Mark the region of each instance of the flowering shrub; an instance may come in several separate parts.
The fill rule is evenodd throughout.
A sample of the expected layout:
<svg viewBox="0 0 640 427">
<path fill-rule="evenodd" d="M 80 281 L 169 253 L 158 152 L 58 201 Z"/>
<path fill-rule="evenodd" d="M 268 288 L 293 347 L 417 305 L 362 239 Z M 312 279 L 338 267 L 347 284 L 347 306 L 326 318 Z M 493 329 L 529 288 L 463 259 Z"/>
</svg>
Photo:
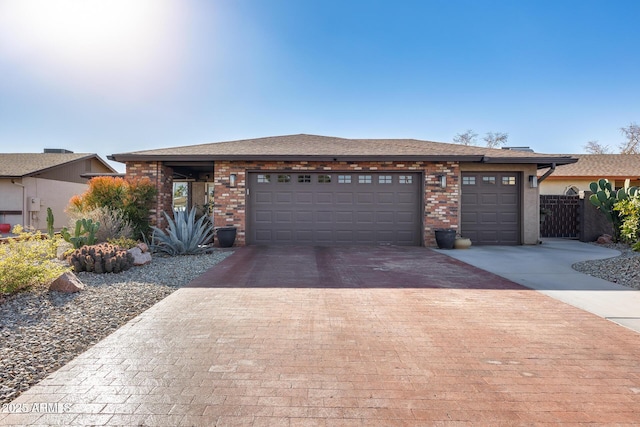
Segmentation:
<svg viewBox="0 0 640 427">
<path fill-rule="evenodd" d="M 11 294 L 23 289 L 38 285 L 46 285 L 70 269 L 54 261 L 58 244 L 58 238 L 50 239 L 38 231 L 26 233 L 20 225 L 16 225 L 13 229 L 13 233 L 19 236 L 8 239 L 6 243 L 0 245 L 0 293 Z"/>
<path fill-rule="evenodd" d="M 95 177 L 89 181 L 89 187 L 85 193 L 71 198 L 67 209 L 70 216 L 81 214 L 87 214 L 98 208 L 107 208 L 115 212 L 113 218 L 126 219 L 134 229 L 134 236 L 126 236 L 138 238 L 148 234 L 150 230 L 149 215 L 151 205 L 157 193 L 156 188 L 148 178 L 129 180 L 117 177 Z M 110 237 L 120 237 L 118 234 Z"/>
</svg>

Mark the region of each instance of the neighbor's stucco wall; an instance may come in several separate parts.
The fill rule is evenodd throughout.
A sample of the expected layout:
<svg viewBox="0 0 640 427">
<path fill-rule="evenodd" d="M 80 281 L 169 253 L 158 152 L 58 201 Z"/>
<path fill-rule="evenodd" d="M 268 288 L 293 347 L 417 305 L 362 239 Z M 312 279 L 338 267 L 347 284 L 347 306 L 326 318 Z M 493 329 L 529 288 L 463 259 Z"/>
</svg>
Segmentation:
<svg viewBox="0 0 640 427">
<path fill-rule="evenodd" d="M 590 183 L 598 180 L 600 178 L 554 178 L 552 175 L 540 183 L 540 195 L 564 195 L 567 189 L 573 186 L 577 187 L 579 191 L 590 191 L 589 185 Z M 625 179 L 617 179 L 611 178 L 608 180 L 614 184 L 615 188 L 619 188 L 623 187 L 625 183 Z M 640 180 L 630 180 L 630 186 L 640 186 Z"/>
<path fill-rule="evenodd" d="M 539 241 L 540 230 L 539 221 L 539 188 L 530 188 L 528 176 L 537 174 L 537 169 L 536 165 L 522 164 L 488 164 L 462 163 L 460 166 L 460 172 L 489 172 L 493 171 L 500 172 L 513 172 L 520 173 L 521 177 L 522 197 L 521 201 L 522 239 L 523 244 L 537 244 Z"/>
<path fill-rule="evenodd" d="M 215 163 L 214 174 L 214 198 L 216 205 L 214 209 L 214 226 L 234 226 L 238 228 L 236 245 L 244 245 L 246 241 L 247 173 L 257 171 L 339 171 L 352 172 L 369 171 L 374 172 L 395 171 L 422 172 L 424 177 L 423 187 L 425 208 L 423 214 L 424 233 L 423 238 L 425 246 L 435 246 L 434 228 L 458 228 L 459 214 L 459 168 L 457 162 L 442 162 L 438 163 L 424 162 L 238 162 L 223 161 Z M 447 175 L 447 188 L 440 188 L 437 175 Z M 231 174 L 237 174 L 237 182 L 235 187 L 231 187 L 229 178 Z"/>
<path fill-rule="evenodd" d="M 8 179 L 0 180 L 0 210 L 20 210 L 23 214 L 7 216 L 4 220 L 13 226 L 17 224 L 45 231 L 47 227 L 46 219 L 47 215 L 47 208 L 50 207 L 54 216 L 54 228 L 57 230 L 68 225 L 69 219 L 65 211 L 71 197 L 81 194 L 87 190 L 88 184 L 77 183 L 28 177 L 20 179 L 14 179 L 15 185 Z M 40 199 L 34 204 L 30 203 L 32 199 Z"/>
</svg>

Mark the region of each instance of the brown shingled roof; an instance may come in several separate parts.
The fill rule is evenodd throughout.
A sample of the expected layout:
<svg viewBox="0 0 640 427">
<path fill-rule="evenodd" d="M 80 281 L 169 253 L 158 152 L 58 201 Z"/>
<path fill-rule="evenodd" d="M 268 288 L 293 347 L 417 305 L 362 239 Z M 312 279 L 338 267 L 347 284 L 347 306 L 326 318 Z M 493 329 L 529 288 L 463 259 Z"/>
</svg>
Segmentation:
<svg viewBox="0 0 640 427">
<path fill-rule="evenodd" d="M 110 169 L 116 172 L 96 154 L 78 153 L 0 153 L 0 177 L 22 177 L 32 175 L 56 167 L 69 163 L 85 159 L 96 158 L 102 162 Z"/>
<path fill-rule="evenodd" d="M 527 163 L 548 163 L 555 162 L 562 164 L 574 161 L 569 155 L 551 155 L 512 150 L 498 149 L 410 139 L 352 139 L 301 134 L 222 142 L 115 154 L 108 157 L 117 161 L 154 160 L 254 160 L 260 159 L 281 160 L 347 160 L 382 159 L 387 160 L 402 159 L 431 160 L 445 160 L 506 163 L 522 162 Z"/>
<path fill-rule="evenodd" d="M 571 157 L 579 158 L 576 163 L 559 166 L 549 178 L 578 177 L 603 178 L 601 177 L 624 179 L 628 178 L 632 179 L 636 179 L 640 178 L 640 154 L 600 154 L 596 155 L 586 154 L 575 154 Z"/>
</svg>

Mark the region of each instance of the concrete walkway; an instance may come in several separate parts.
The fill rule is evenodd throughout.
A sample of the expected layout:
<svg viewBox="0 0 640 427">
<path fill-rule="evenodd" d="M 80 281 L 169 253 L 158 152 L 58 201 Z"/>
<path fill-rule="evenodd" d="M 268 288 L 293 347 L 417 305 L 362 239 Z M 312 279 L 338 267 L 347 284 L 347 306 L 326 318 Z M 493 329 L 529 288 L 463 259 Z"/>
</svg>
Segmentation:
<svg viewBox="0 0 640 427">
<path fill-rule="evenodd" d="M 598 425 L 637 426 L 640 419 L 640 334 L 495 275 L 429 249 L 384 247 L 370 248 L 244 247 L 191 283 L 190 287 L 179 289 L 1 409 L 0 425 L 71 426 L 364 426 L 591 426 Z"/>
<path fill-rule="evenodd" d="M 472 247 L 467 250 L 437 251 L 469 264 L 490 272 L 574 306 L 585 310 L 640 332 L 640 291 L 577 272 L 570 267 L 577 262 L 591 260 L 611 258 L 617 256 L 621 252 L 573 240 L 563 239 L 545 239 L 541 245 L 512 247 L 498 246 L 488 246 Z"/>
</svg>

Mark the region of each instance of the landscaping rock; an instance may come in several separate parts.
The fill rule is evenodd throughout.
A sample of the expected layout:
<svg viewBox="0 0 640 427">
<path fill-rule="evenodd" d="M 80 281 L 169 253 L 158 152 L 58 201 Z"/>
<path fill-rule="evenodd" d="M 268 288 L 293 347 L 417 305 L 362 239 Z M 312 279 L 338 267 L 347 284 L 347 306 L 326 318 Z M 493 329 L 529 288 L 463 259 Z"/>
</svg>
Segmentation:
<svg viewBox="0 0 640 427">
<path fill-rule="evenodd" d="M 81 282 L 73 272 L 64 273 L 50 284 L 49 290 L 61 292 L 66 293 L 73 293 L 81 291 L 85 289 L 85 285 Z"/>
<path fill-rule="evenodd" d="M 152 257 L 150 253 L 142 250 L 139 245 L 135 247 L 128 250 L 128 252 L 132 255 L 134 259 L 133 264 L 135 266 L 139 266 L 151 263 Z"/>
<path fill-rule="evenodd" d="M 140 248 L 143 253 L 149 252 L 149 249 L 147 244 L 142 242 L 137 244 L 137 247 Z"/>
<path fill-rule="evenodd" d="M 604 234 L 599 237 L 598 236 L 597 243 L 600 244 L 611 244 L 613 243 L 613 239 L 611 235 L 605 234 Z"/>
</svg>

